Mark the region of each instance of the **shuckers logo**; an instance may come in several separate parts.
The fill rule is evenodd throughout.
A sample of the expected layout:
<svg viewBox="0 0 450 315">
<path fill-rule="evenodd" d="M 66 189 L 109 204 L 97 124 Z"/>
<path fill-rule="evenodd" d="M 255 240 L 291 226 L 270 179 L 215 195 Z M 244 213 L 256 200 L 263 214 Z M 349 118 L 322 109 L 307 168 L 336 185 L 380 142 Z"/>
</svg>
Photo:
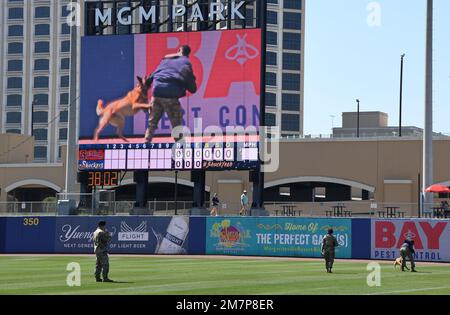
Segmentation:
<svg viewBox="0 0 450 315">
<path fill-rule="evenodd" d="M 148 241 L 147 221 L 143 221 L 139 226 L 134 229 L 133 229 L 124 221 L 122 221 L 121 224 L 120 228 L 120 232 L 118 234 L 118 240 L 121 241 Z"/>
</svg>

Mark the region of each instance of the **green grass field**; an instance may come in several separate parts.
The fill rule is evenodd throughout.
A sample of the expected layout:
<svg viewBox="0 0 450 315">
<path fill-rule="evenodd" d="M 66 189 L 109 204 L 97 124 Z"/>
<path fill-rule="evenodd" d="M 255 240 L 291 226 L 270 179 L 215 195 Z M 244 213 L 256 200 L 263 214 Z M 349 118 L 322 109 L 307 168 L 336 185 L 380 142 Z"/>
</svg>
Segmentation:
<svg viewBox="0 0 450 315">
<path fill-rule="evenodd" d="M 225 258 L 171 258 L 151 256 L 147 257 L 136 257 L 110 256 L 111 269 L 110 276 L 117 283 L 96 283 L 92 275 L 95 261 L 94 256 L 0 256 L 0 294 L 114 294 L 217 295 L 295 295 L 310 294 L 314 295 L 333 294 L 450 294 L 450 265 L 424 264 L 418 263 L 418 273 L 395 271 L 391 262 L 381 263 L 381 287 L 369 287 L 365 281 L 369 273 L 366 269 L 367 262 L 336 261 L 333 275 L 324 272 L 324 263 L 320 260 L 254 259 Z M 81 267 L 81 287 L 67 287 L 66 278 L 69 273 L 66 269 L 69 262 L 78 262 Z"/>
</svg>

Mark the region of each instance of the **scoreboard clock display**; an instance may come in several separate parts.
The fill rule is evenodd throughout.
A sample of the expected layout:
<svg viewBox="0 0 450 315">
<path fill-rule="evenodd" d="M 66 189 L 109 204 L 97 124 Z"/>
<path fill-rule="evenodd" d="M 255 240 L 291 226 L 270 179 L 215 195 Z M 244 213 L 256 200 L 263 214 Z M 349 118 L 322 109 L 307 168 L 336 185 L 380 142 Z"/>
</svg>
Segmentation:
<svg viewBox="0 0 450 315">
<path fill-rule="evenodd" d="M 249 170 L 256 169 L 259 165 L 259 141 L 207 142 L 201 141 L 199 142 L 187 142 L 183 144 L 177 143 L 159 143 L 145 144 L 141 143 L 113 144 L 108 143 L 98 144 L 80 144 L 79 148 L 78 167 L 80 171 L 103 171 L 108 170 L 112 171 L 123 170 L 153 170 L 157 171 L 170 170 Z M 250 140 L 258 140 L 254 138 Z"/>
<path fill-rule="evenodd" d="M 120 184 L 121 172 L 119 171 L 91 171 L 89 172 L 88 173 L 88 186 L 91 187 L 102 187 L 117 186 Z"/>
</svg>

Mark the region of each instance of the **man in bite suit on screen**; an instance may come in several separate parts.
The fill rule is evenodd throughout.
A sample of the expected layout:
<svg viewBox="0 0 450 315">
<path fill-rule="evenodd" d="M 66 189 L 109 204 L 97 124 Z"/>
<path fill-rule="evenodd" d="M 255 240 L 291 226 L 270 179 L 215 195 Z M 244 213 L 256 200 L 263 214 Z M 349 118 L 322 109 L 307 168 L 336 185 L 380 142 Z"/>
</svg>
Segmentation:
<svg viewBox="0 0 450 315">
<path fill-rule="evenodd" d="M 188 45 L 184 45 L 179 49 L 178 53 L 168 55 L 163 59 L 158 67 L 148 80 L 146 84 L 153 84 L 153 89 L 151 103 L 152 107 L 149 111 L 149 116 L 148 127 L 145 136 L 145 140 L 148 144 L 152 141 L 155 131 L 162 116 L 166 112 L 173 128 L 182 125 L 182 109 L 179 99 L 186 96 L 187 91 L 194 94 L 197 90 L 196 78 L 193 72 L 192 64 L 189 59 L 191 49 Z"/>
</svg>

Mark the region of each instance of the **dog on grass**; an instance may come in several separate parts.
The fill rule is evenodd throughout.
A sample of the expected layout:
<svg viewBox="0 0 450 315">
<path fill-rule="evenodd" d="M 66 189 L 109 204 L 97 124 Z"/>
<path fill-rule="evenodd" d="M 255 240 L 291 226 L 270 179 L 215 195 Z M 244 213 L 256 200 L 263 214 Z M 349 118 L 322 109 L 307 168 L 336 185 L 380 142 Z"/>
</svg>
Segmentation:
<svg viewBox="0 0 450 315">
<path fill-rule="evenodd" d="M 98 126 L 95 130 L 94 135 L 94 140 L 97 141 L 102 130 L 109 124 L 117 128 L 117 135 L 126 142 L 129 141 L 123 136 L 123 132 L 125 125 L 125 118 L 127 117 L 136 115 L 140 110 L 148 110 L 152 107 L 149 103 L 148 96 L 148 91 L 150 88 L 151 84 L 147 77 L 142 78 L 137 76 L 138 83 L 126 96 L 110 103 L 105 108 L 103 100 L 99 99 L 97 105 L 96 111 L 98 116 L 100 117 Z"/>
<path fill-rule="evenodd" d="M 395 259 L 394 264 L 394 268 L 397 268 L 397 266 L 402 266 L 403 262 L 403 258 L 401 257 L 399 257 Z M 406 266 L 404 267 L 408 270 L 410 269 Z"/>
</svg>

